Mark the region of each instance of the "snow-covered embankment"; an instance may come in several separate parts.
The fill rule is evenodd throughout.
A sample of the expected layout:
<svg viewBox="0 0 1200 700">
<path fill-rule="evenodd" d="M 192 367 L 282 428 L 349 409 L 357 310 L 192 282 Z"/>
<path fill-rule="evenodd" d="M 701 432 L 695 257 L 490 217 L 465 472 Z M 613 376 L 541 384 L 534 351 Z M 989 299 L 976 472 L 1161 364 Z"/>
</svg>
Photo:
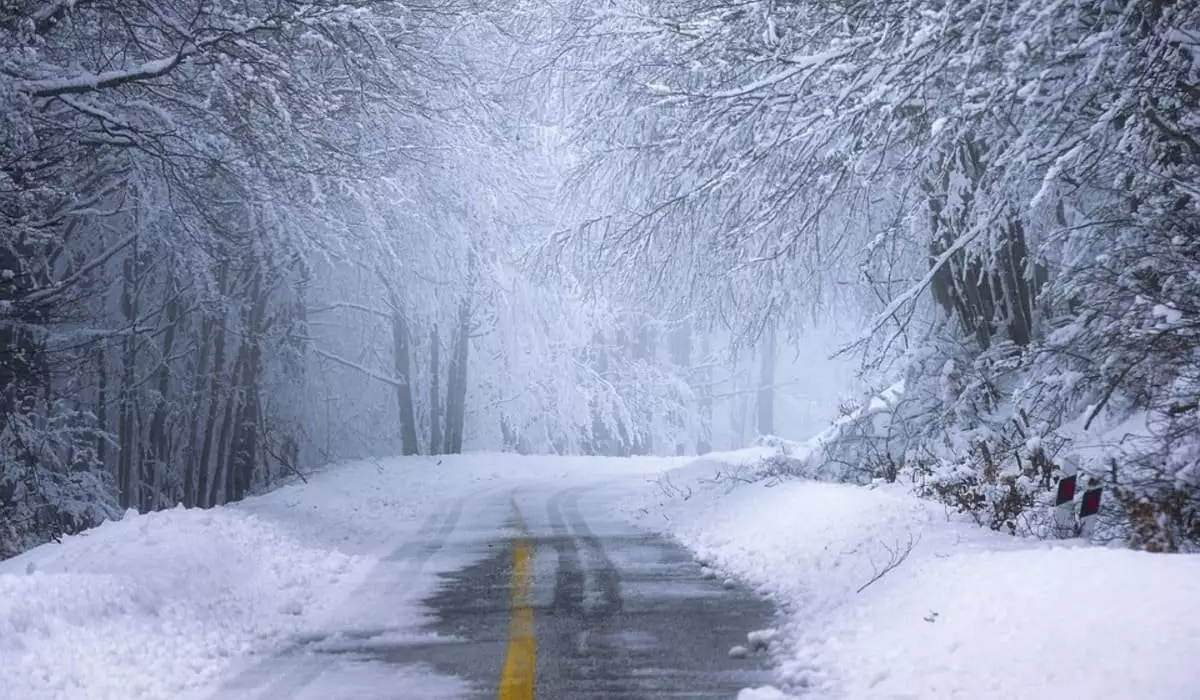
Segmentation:
<svg viewBox="0 0 1200 700">
<path fill-rule="evenodd" d="M 658 487 L 645 490 L 621 506 L 626 515 L 649 528 L 670 533 L 715 568 L 746 581 L 774 599 L 785 612 L 775 649 L 784 689 L 816 698 L 1011 699 L 1059 698 L 1190 700 L 1200 697 L 1200 676 L 1195 667 L 1200 641 L 1200 555 L 1164 555 L 1086 546 L 1077 543 L 1024 540 L 990 532 L 947 512 L 944 506 L 908 495 L 902 487 L 871 488 L 794 480 L 745 480 L 763 449 L 717 456 L 666 474 Z M 747 698 L 782 697 L 770 691 L 745 692 Z"/>
</svg>

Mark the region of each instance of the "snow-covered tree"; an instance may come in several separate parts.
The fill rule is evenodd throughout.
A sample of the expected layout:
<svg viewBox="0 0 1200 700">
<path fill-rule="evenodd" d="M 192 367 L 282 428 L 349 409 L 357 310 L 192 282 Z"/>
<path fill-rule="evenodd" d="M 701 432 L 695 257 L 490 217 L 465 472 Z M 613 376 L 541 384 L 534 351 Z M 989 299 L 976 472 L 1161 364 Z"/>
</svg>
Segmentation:
<svg viewBox="0 0 1200 700">
<path fill-rule="evenodd" d="M 1193 345 L 1184 293 L 1196 269 L 1187 244 L 1194 236 L 1197 96 L 1196 11 L 1190 4 L 1140 3 L 908 2 L 882 7 L 876 2 L 628 3 L 615 0 L 594 10 L 579 54 L 600 66 L 596 83 L 578 87 L 575 127 L 592 208 L 571 240 L 594 270 L 616 270 L 604 282 L 728 313 L 743 338 L 769 318 L 792 324 L 799 310 L 831 295 L 830 282 L 856 281 L 850 299 L 876 316 L 870 345 L 902 360 L 907 400 L 908 466 L 920 471 L 928 491 L 978 513 L 993 527 L 1038 529 L 1018 522 L 1043 502 L 1061 460 L 1098 440 L 1073 429 L 1141 421 L 1140 438 L 1085 457 L 1085 469 L 1111 487 L 1113 514 L 1134 544 L 1176 548 L 1196 539 L 1196 454 L 1190 437 Z"/>
</svg>

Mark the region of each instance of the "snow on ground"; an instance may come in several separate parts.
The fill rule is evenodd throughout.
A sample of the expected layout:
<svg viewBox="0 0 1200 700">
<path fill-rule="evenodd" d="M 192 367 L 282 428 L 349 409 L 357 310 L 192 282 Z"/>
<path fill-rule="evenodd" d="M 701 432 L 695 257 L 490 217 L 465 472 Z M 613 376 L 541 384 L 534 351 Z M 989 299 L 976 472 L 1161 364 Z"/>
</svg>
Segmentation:
<svg viewBox="0 0 1200 700">
<path fill-rule="evenodd" d="M 628 475 L 632 486 L 668 466 L 678 467 L 619 506 L 646 527 L 670 532 L 715 568 L 753 584 L 787 611 L 772 647 L 786 691 L 828 700 L 887 698 L 1148 698 L 1178 700 L 1198 698 L 1194 660 L 1200 650 L 1200 555 L 1154 555 L 1074 544 L 1025 541 L 986 532 L 892 486 L 873 489 L 798 481 L 748 482 L 755 462 L 775 449 L 766 446 L 691 462 L 484 455 L 398 459 L 342 465 L 236 506 L 203 511 L 177 509 L 127 518 L 0 563 L 0 697 L 5 700 L 189 698 L 296 637 L 320 631 L 386 553 L 414 536 L 427 516 L 461 494 L 557 480 Z M 391 609 L 392 623 L 421 623 L 417 600 L 434 585 L 432 571 L 411 586 L 410 606 Z M 780 690 L 746 690 L 742 700 L 780 700 Z M 874 580 L 912 541 L 912 552 L 897 567 Z"/>
<path fill-rule="evenodd" d="M 714 568 L 738 577 L 774 599 L 783 610 L 782 642 L 773 645 L 784 689 L 805 697 L 832 699 L 1055 698 L 1194 700 L 1200 696 L 1196 659 L 1200 652 L 1200 555 L 1157 555 L 1071 543 L 1022 540 L 987 531 L 947 513 L 942 505 L 914 498 L 899 487 L 870 488 L 801 481 L 740 482 L 738 471 L 762 452 L 709 457 L 668 475 L 619 506 L 624 513 L 646 527 L 672 534 Z M 743 691 L 743 700 L 786 697 L 773 688 Z M 911 542 L 911 555 L 871 583 Z"/>
<path fill-rule="evenodd" d="M 141 700 L 204 696 L 214 683 L 300 636 L 318 633 L 332 614 L 342 615 L 349 596 L 386 554 L 415 534 L 425 517 L 456 496 L 490 488 L 509 488 L 523 479 L 546 480 L 648 473 L 674 462 L 477 454 L 442 458 L 404 458 L 343 464 L 244 503 L 205 511 L 176 509 L 144 515 L 132 514 L 56 544 L 48 544 L 0 564 L 0 700 Z M 409 588 L 409 606 L 389 606 L 389 625 L 420 625 L 419 599 L 436 584 L 431 570 Z"/>
<path fill-rule="evenodd" d="M 0 696 L 7 698 L 104 698 L 173 697 L 191 682 L 205 681 L 231 657 L 256 647 L 295 627 L 297 619 L 328 596 L 330 590 L 366 562 L 340 553 L 308 548 L 283 535 L 278 528 L 248 513 L 222 509 L 210 512 L 176 510 L 141 516 L 132 515 L 57 545 L 44 546 L 4 564 L 0 576 Z"/>
</svg>

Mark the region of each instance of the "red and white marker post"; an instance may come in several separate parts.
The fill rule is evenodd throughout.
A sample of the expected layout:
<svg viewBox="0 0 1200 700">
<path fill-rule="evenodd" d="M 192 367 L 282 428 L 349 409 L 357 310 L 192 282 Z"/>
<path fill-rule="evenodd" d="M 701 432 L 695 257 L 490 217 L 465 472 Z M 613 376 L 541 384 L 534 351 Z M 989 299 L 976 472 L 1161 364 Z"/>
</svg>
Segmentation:
<svg viewBox="0 0 1200 700">
<path fill-rule="evenodd" d="M 1095 526 L 1096 516 L 1100 508 L 1102 488 L 1099 481 L 1089 478 L 1087 487 L 1082 496 L 1079 516 L 1084 536 L 1090 536 Z"/>
<path fill-rule="evenodd" d="M 1078 467 L 1078 459 L 1074 456 L 1068 456 L 1064 461 L 1058 483 L 1053 518 L 1056 537 L 1067 538 L 1077 536 L 1077 531 L 1074 507 L 1074 497 L 1077 483 Z"/>
</svg>

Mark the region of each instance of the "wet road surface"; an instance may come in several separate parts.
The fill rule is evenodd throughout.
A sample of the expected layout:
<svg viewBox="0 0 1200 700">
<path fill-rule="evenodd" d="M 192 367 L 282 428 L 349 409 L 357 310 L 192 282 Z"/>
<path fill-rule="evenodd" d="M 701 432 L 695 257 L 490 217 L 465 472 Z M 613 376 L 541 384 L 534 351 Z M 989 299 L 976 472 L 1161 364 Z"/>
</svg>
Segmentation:
<svg viewBox="0 0 1200 700">
<path fill-rule="evenodd" d="M 729 648 L 746 642 L 747 633 L 773 625 L 772 607 L 745 589 L 702 578 L 701 569 L 686 550 L 664 538 L 643 532 L 607 514 L 612 493 L 599 486 L 561 489 L 521 488 L 460 501 L 428 520 L 419 537 L 397 549 L 351 601 L 365 610 L 377 609 L 382 623 L 389 595 L 401 597 L 430 560 L 450 553 L 466 564 L 441 573 L 441 585 L 422 601 L 426 609 L 425 627 L 417 634 L 362 623 L 331 627 L 327 633 L 299 640 L 277 658 L 234 679 L 219 696 L 280 700 L 355 698 L 467 698 L 592 700 L 638 698 L 735 698 L 739 689 L 771 682 L 765 653 L 731 659 Z"/>
</svg>

